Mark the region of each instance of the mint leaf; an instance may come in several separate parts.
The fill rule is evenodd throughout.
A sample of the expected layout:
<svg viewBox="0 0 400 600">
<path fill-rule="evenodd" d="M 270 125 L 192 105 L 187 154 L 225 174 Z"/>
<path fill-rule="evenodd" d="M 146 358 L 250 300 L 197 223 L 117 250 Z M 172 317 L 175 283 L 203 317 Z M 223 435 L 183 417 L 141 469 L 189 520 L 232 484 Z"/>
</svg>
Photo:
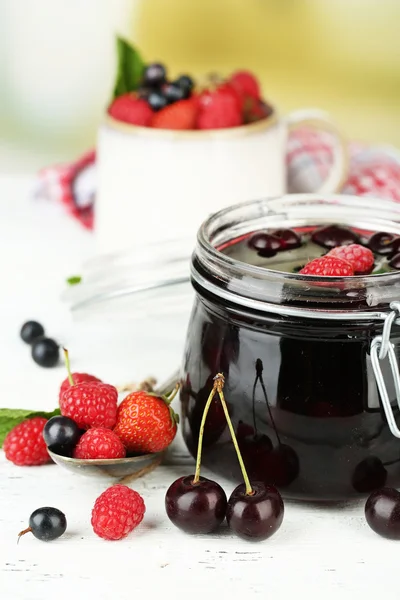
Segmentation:
<svg viewBox="0 0 400 600">
<path fill-rule="evenodd" d="M 2 447 L 6 435 L 17 425 L 23 421 L 35 417 L 43 417 L 49 419 L 54 416 L 61 414 L 59 408 L 58 408 L 51 412 L 38 411 L 34 411 L 26 409 L 18 409 L 0 408 L 0 447 Z"/>
<path fill-rule="evenodd" d="M 82 277 L 77 275 L 78 276 L 72 276 L 70 277 L 66 280 L 68 284 L 72 286 L 72 285 L 76 285 L 82 282 Z"/>
<path fill-rule="evenodd" d="M 123 38 L 117 37 L 117 61 L 118 59 L 116 80 L 113 95 L 113 99 L 128 92 L 134 91 L 138 88 L 143 76 L 145 65 L 138 51 Z"/>
</svg>

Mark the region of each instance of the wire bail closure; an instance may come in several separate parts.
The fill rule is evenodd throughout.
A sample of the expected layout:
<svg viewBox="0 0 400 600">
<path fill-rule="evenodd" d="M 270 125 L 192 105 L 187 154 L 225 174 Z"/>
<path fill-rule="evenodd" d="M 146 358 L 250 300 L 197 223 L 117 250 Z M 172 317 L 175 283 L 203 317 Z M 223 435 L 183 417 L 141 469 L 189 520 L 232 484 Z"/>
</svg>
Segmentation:
<svg viewBox="0 0 400 600">
<path fill-rule="evenodd" d="M 371 360 L 374 374 L 389 427 L 391 432 L 395 437 L 400 438 L 400 431 L 397 426 L 388 394 L 382 371 L 380 361 L 385 359 L 388 356 L 395 388 L 397 403 L 400 410 L 400 377 L 399 368 L 395 351 L 394 344 L 390 341 L 391 331 L 393 324 L 400 315 L 400 301 L 395 301 L 390 304 L 391 311 L 385 318 L 382 335 L 376 337 L 372 340 L 371 347 Z"/>
</svg>

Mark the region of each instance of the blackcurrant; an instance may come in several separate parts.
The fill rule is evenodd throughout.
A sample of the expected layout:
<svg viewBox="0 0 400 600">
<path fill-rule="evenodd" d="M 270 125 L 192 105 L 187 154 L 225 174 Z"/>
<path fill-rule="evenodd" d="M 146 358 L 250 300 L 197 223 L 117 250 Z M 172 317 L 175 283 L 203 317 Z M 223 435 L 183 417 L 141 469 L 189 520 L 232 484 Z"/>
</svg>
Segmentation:
<svg viewBox="0 0 400 600">
<path fill-rule="evenodd" d="M 44 427 L 43 434 L 44 439 L 49 450 L 57 454 L 64 456 L 72 456 L 73 450 L 81 436 L 82 432 L 76 423 L 71 418 L 59 415 L 61 416 L 55 416 L 48 420 Z"/>
<path fill-rule="evenodd" d="M 143 79 L 143 84 L 146 86 L 158 86 L 165 82 L 166 78 L 166 70 L 165 66 L 159 63 L 152 63 L 145 68 Z"/>
<path fill-rule="evenodd" d="M 33 360 L 39 365 L 46 368 L 53 367 L 57 365 L 59 360 L 59 346 L 54 340 L 50 338 L 42 337 L 33 342 L 31 351 Z"/>
<path fill-rule="evenodd" d="M 160 110 L 165 107 L 168 103 L 167 99 L 164 94 L 160 91 L 153 91 L 148 95 L 147 99 L 148 103 L 153 110 L 156 111 Z"/>
<path fill-rule="evenodd" d="M 189 97 L 194 86 L 194 83 L 191 77 L 187 75 L 182 75 L 176 79 L 173 83 L 178 86 L 182 89 L 184 93 L 184 97 Z"/>
<path fill-rule="evenodd" d="M 29 527 L 19 533 L 19 538 L 29 532 L 30 532 L 38 539 L 42 541 L 51 541 L 63 535 L 66 530 L 67 524 L 66 518 L 64 513 L 57 509 L 52 507 L 43 507 L 35 510 L 31 515 L 29 521 Z"/>
<path fill-rule="evenodd" d="M 179 86 L 173 83 L 169 83 L 162 87 L 162 92 L 166 99 L 168 103 L 173 103 L 180 100 L 184 99 L 185 93 L 183 89 Z"/>
<path fill-rule="evenodd" d="M 35 321 L 28 321 L 21 327 L 20 335 L 23 341 L 28 344 L 32 344 L 37 338 L 44 336 L 45 332 L 43 326 L 39 323 Z"/>
</svg>

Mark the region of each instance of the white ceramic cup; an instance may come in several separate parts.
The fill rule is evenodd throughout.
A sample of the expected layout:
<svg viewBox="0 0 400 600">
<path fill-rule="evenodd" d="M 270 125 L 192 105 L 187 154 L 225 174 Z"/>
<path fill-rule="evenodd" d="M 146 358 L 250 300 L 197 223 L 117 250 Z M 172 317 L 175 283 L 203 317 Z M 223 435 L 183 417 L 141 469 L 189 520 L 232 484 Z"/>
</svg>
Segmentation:
<svg viewBox="0 0 400 600">
<path fill-rule="evenodd" d="M 237 202 L 280 195 L 286 193 L 286 142 L 289 129 L 306 124 L 335 134 L 334 159 L 330 174 L 320 189 L 314 192 L 332 193 L 338 190 L 346 175 L 347 161 L 345 143 L 325 112 L 312 109 L 295 112 L 280 118 L 275 111 L 269 118 L 237 128 L 201 131 L 175 131 L 138 127 L 119 122 L 108 116 L 99 129 L 97 152 L 97 194 L 95 208 L 95 230 L 99 252 L 115 252 L 143 242 L 162 241 L 195 235 L 201 222 L 211 213 Z"/>
</svg>

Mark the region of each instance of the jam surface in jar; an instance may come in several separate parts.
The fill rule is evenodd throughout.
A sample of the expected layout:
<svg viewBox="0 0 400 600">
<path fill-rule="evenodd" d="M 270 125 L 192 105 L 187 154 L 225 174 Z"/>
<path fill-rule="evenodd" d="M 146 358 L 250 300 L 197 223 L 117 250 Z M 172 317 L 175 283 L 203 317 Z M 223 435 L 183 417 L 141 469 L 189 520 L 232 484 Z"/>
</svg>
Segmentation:
<svg viewBox="0 0 400 600">
<path fill-rule="evenodd" d="M 398 486 L 400 482 L 400 443 L 390 431 L 380 401 L 370 359 L 371 340 L 382 331 L 382 325 L 373 320 L 349 321 L 304 318 L 282 314 L 263 314 L 228 302 L 194 284 L 197 294 L 190 323 L 183 370 L 183 385 L 181 395 L 184 437 L 190 451 L 195 455 L 200 424 L 204 406 L 213 384 L 213 376 L 221 370 L 226 377 L 225 395 L 245 464 L 251 479 L 276 485 L 284 496 L 310 500 L 340 500 L 362 496 L 382 486 Z M 370 249 L 375 257 L 368 275 L 388 273 L 400 269 L 400 239 L 392 234 L 355 229 L 338 224 L 324 226 L 260 231 L 240 236 L 218 247 L 220 252 L 236 261 L 285 273 L 298 273 L 310 261 L 326 254 L 333 248 L 357 244 Z M 203 445 L 203 464 L 235 482 L 241 481 L 240 470 L 219 399 L 214 399 L 207 419 Z M 389 365 L 381 363 L 396 420 L 400 412 L 394 405 L 395 393 Z M 391 339 L 398 357 L 400 345 L 400 327 L 393 326 Z"/>
</svg>

